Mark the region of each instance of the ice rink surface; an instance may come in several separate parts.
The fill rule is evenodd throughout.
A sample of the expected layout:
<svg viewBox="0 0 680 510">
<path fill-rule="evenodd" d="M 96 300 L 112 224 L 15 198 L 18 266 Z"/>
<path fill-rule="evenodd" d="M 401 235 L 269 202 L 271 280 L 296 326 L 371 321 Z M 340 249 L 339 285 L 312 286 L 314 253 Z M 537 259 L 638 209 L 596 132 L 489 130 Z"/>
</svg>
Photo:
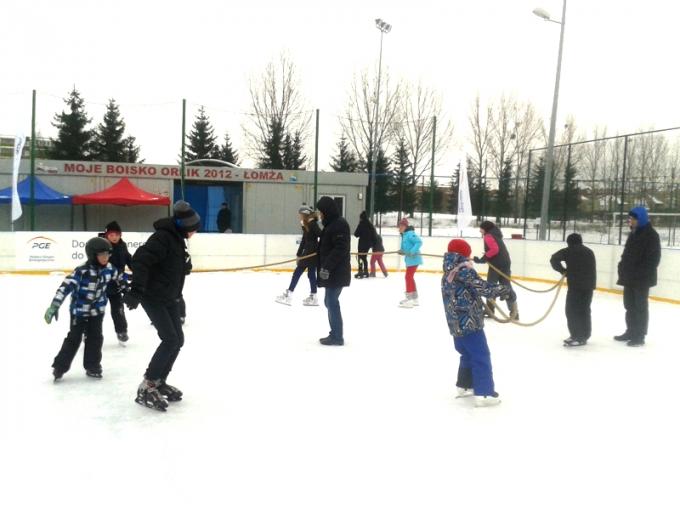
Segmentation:
<svg viewBox="0 0 680 510">
<path fill-rule="evenodd" d="M 676 392 L 680 355 L 679 306 L 653 302 L 647 346 L 632 349 L 611 338 L 625 329 L 622 296 L 596 292 L 593 305 L 593 336 L 586 347 L 565 349 L 564 291 L 548 320 L 532 328 L 486 323 L 496 382 L 503 404 L 494 408 L 474 409 L 471 399 L 455 399 L 457 356 L 445 321 L 437 274 L 416 274 L 421 306 L 410 310 L 396 307 L 404 290 L 403 273 L 353 283 L 340 297 L 345 324 L 345 347 L 321 347 L 317 341 L 329 331 L 324 307 L 302 307 L 309 288 L 306 276 L 301 279 L 291 308 L 274 302 L 274 297 L 287 287 L 291 273 L 245 272 L 191 274 L 185 287 L 188 315 L 185 331 L 186 342 L 168 382 L 184 390 L 184 400 L 162 413 L 136 405 L 132 398 L 159 339 L 141 308 L 128 313 L 130 340 L 125 348 L 118 345 L 109 316 L 104 321 L 103 380 L 87 379 L 82 368 L 82 348 L 62 382 L 53 384 L 50 366 L 68 329 L 68 309 L 63 305 L 59 322 L 47 326 L 41 318 L 63 276 L 0 275 L 3 334 L 0 343 L 0 381 L 5 391 L 0 419 L 0 507 L 4 509 L 345 509 L 565 509 L 680 508 L 677 484 L 680 424 Z M 537 319 L 549 306 L 549 296 L 518 290 L 521 320 Z"/>
</svg>

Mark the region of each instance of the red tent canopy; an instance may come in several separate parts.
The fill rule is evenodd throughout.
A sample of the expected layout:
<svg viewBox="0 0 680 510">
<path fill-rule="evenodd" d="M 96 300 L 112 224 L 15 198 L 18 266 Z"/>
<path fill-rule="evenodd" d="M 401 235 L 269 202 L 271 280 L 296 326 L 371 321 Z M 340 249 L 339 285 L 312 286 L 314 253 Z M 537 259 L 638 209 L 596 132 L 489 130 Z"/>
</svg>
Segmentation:
<svg viewBox="0 0 680 510">
<path fill-rule="evenodd" d="M 155 205 L 166 206 L 170 204 L 170 197 L 149 193 L 131 183 L 127 177 L 125 177 L 107 189 L 94 193 L 72 196 L 72 204 L 103 204 L 129 206 L 132 205 Z"/>
</svg>

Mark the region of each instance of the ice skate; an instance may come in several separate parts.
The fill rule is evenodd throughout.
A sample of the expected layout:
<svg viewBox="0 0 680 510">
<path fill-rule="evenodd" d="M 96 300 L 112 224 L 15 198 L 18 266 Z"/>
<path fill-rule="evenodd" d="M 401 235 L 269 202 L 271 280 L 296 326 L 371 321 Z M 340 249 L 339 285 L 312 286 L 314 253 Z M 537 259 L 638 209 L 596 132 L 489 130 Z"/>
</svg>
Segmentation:
<svg viewBox="0 0 680 510">
<path fill-rule="evenodd" d="M 487 396 L 475 396 L 475 407 L 488 407 L 497 405 L 501 403 L 498 393 L 494 393 L 493 395 Z"/>
<path fill-rule="evenodd" d="M 129 338 L 127 332 L 120 332 L 122 333 L 117 333 L 117 338 L 120 344 L 120 345 L 125 346 L 127 341 L 129 340 Z"/>
<path fill-rule="evenodd" d="M 375 271 L 371 271 L 368 275 L 369 278 L 373 278 L 376 277 L 376 273 Z"/>
<path fill-rule="evenodd" d="M 614 336 L 614 340 L 621 341 L 626 341 L 632 340 L 632 338 L 628 332 L 622 333 L 624 334 Z"/>
<path fill-rule="evenodd" d="M 404 299 L 399 302 L 399 307 L 404 308 L 413 308 L 413 303 L 409 296 L 410 294 L 411 293 L 406 293 L 406 295 Z"/>
<path fill-rule="evenodd" d="M 275 301 L 278 303 L 290 306 L 292 305 L 292 297 L 293 293 L 289 290 L 285 290 L 284 293 L 276 297 Z"/>
<path fill-rule="evenodd" d="M 54 381 L 55 383 L 63 377 L 64 373 L 64 372 L 56 368 L 54 368 L 52 373 L 54 378 Z"/>
<path fill-rule="evenodd" d="M 415 291 L 411 293 L 411 299 L 413 306 L 419 306 L 418 293 L 419 292 Z"/>
<path fill-rule="evenodd" d="M 162 380 L 158 386 L 158 391 L 162 396 L 166 398 L 168 402 L 174 402 L 181 401 L 183 396 L 183 392 L 177 388 L 168 384 Z"/>
<path fill-rule="evenodd" d="M 627 341 L 626 345 L 630 347 L 640 347 L 645 345 L 645 340 L 643 339 L 635 338 L 631 338 L 631 339 Z"/>
<path fill-rule="evenodd" d="M 89 377 L 93 378 L 100 379 L 103 377 L 102 370 L 100 369 L 87 369 L 85 374 Z"/>
<path fill-rule="evenodd" d="M 302 304 L 305 306 L 319 306 L 318 299 L 316 294 L 310 294 L 307 298 L 303 299 Z"/>
<path fill-rule="evenodd" d="M 474 393 L 473 389 L 469 388 L 456 387 L 457 393 L 457 397 L 455 398 L 463 398 L 470 397 L 474 395 Z"/>
<path fill-rule="evenodd" d="M 139 385 L 135 402 L 146 407 L 158 410 L 159 411 L 165 412 L 168 406 L 168 403 L 158 390 L 158 387 L 161 381 L 153 381 L 144 379 L 140 385 Z"/>
<path fill-rule="evenodd" d="M 583 340 L 575 339 L 570 337 L 564 340 L 564 346 L 569 347 L 574 347 L 586 345 L 587 341 L 588 340 Z"/>
</svg>

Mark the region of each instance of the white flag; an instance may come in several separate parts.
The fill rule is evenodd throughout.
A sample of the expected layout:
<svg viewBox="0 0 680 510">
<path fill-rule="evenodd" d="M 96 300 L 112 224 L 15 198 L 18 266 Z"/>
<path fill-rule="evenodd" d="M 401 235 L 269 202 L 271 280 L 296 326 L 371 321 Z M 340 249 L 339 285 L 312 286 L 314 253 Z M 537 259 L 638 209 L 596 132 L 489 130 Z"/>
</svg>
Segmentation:
<svg viewBox="0 0 680 510">
<path fill-rule="evenodd" d="M 457 224 L 460 236 L 462 237 L 463 229 L 469 226 L 473 218 L 467 174 L 467 170 L 464 166 L 460 171 L 459 177 L 458 198 L 458 205 Z"/>
<path fill-rule="evenodd" d="M 19 168 L 25 140 L 25 136 L 22 134 L 15 137 L 13 161 L 12 195 L 11 220 L 13 222 L 20 218 L 22 214 L 22 209 L 17 187 L 18 185 Z"/>
</svg>

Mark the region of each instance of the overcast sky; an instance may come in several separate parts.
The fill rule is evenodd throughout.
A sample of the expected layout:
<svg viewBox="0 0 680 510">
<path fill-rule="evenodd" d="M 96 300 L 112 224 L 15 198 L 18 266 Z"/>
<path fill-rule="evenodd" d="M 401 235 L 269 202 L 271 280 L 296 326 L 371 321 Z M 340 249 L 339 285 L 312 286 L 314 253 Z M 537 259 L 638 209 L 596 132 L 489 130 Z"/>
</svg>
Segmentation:
<svg viewBox="0 0 680 510">
<path fill-rule="evenodd" d="M 539 5 L 559 19 L 562 0 L 343 1 L 339 2 L 251 0 L 247 2 L 196 0 L 190 2 L 25 0 L 21 2 L 5 2 L 0 12 L 0 46 L 3 62 L 0 84 L 0 134 L 30 133 L 30 89 L 38 89 L 38 128 L 42 135 L 55 135 L 50 123 L 55 112 L 63 107 L 61 100 L 74 84 L 88 103 L 87 111 L 99 123 L 108 97 L 118 100 L 130 134 L 137 136 L 146 162 L 169 163 L 176 161 L 181 135 L 181 98 L 189 101 L 189 125 L 198 105 L 204 104 L 220 137 L 227 129 L 242 154 L 242 128 L 249 110 L 248 79 L 261 73 L 266 63 L 285 49 L 298 66 L 308 107 L 321 109 L 320 168 L 326 170 L 340 133 L 337 115 L 343 115 L 353 74 L 376 64 L 380 37 L 373 20 L 379 16 L 394 26 L 384 39 L 383 62 L 393 76 L 415 82 L 419 80 L 442 92 L 445 112 L 454 125 L 456 145 L 436 173 L 446 174 L 458 159 L 468 136 L 467 115 L 476 92 L 489 99 L 505 92 L 533 102 L 547 119 L 550 114 L 560 25 L 542 21 L 531 13 Z M 588 129 L 597 124 L 608 126 L 610 134 L 652 126 L 659 128 L 680 125 L 678 99 L 680 76 L 678 65 L 680 3 L 670 0 L 568 0 L 558 125 L 571 114 L 580 128 Z"/>
</svg>

